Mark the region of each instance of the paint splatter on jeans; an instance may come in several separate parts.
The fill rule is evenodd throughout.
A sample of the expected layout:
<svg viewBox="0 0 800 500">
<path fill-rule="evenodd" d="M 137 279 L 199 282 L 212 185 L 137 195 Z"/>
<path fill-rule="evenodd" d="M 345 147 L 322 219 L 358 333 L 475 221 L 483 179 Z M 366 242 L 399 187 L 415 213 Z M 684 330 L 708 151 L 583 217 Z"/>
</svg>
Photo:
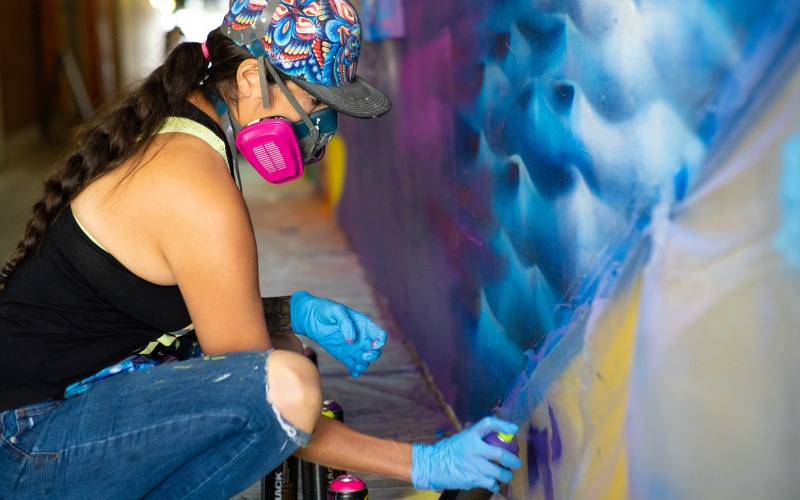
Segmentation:
<svg viewBox="0 0 800 500">
<path fill-rule="evenodd" d="M 110 377 L 121 374 L 149 368 L 171 362 L 176 362 L 177 358 L 170 356 L 157 360 L 144 356 L 134 355 L 114 365 L 104 369 L 92 376 L 70 385 L 64 390 L 64 399 L 70 399 L 82 394 L 94 385 Z"/>
</svg>

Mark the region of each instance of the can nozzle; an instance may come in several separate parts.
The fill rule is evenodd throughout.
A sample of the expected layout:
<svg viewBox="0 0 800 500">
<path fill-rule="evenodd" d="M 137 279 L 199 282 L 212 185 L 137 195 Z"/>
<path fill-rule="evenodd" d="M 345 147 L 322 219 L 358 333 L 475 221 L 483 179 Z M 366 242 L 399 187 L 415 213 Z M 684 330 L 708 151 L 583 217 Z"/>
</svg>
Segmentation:
<svg viewBox="0 0 800 500">
<path fill-rule="evenodd" d="M 510 443 L 514 438 L 514 434 L 507 434 L 498 432 L 497 435 L 499 439 L 507 443 Z"/>
<path fill-rule="evenodd" d="M 485 442 L 491 445 L 500 447 L 516 455 L 519 453 L 519 445 L 514 435 L 512 434 L 506 434 L 497 432 L 493 432 L 484 437 Z"/>
</svg>

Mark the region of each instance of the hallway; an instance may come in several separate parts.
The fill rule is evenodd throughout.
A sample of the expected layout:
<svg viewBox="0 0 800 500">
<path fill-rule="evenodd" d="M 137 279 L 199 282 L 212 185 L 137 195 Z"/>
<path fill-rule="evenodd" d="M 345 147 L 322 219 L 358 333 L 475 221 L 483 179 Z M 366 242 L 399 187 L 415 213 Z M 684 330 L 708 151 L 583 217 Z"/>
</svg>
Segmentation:
<svg viewBox="0 0 800 500">
<path fill-rule="evenodd" d="M 438 441 L 437 430 L 449 436 L 455 432 L 454 424 L 443 412 L 406 347 L 402 335 L 382 301 L 369 284 L 355 254 L 335 221 L 332 211 L 324 197 L 317 194 L 313 184 L 304 180 L 278 185 L 267 184 L 246 162 L 242 167 L 243 190 L 251 215 L 258 244 L 261 296 L 282 296 L 301 290 L 337 301 L 365 314 L 387 333 L 387 341 L 380 358 L 358 379 L 353 379 L 344 366 L 312 342 L 307 342 L 317 351 L 325 398 L 335 400 L 343 406 L 346 423 L 357 430 L 376 436 L 409 442 L 432 443 Z M 371 499 L 387 500 L 413 497 L 422 500 L 439 498 L 435 492 L 416 492 L 408 482 L 376 476 L 359 475 L 368 485 Z M 258 489 L 255 485 L 234 498 L 238 500 L 255 500 L 260 498 Z"/>
</svg>

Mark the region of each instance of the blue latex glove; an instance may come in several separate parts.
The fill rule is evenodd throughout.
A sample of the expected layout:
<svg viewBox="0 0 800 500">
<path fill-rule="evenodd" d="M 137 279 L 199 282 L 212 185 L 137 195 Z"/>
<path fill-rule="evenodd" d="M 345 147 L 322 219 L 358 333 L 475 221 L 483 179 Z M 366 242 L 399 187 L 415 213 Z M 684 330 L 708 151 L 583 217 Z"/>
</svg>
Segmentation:
<svg viewBox="0 0 800 500">
<path fill-rule="evenodd" d="M 491 432 L 514 434 L 518 429 L 516 425 L 493 417 L 486 417 L 472 427 L 432 445 L 413 444 L 411 478 L 415 489 L 425 490 L 458 489 L 466 490 L 479 487 L 495 492 L 499 490 L 499 482 L 507 483 L 513 477 L 509 468 L 519 468 L 522 464 L 521 460 L 508 451 L 484 442 L 483 438 Z"/>
<path fill-rule="evenodd" d="M 316 297 L 303 290 L 292 295 L 290 302 L 290 309 L 292 328 L 295 333 L 306 336 L 315 341 L 347 367 L 353 377 L 358 377 L 360 373 L 366 370 L 370 363 L 378 359 L 386 339 L 386 334 L 364 315 L 333 301 Z"/>
</svg>

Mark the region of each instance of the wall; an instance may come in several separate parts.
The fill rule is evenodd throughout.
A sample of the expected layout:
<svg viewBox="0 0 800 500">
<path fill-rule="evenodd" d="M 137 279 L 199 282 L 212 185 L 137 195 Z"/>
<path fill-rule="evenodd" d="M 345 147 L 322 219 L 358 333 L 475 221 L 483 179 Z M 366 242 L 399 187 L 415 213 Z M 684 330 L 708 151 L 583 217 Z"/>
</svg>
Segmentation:
<svg viewBox="0 0 800 500">
<path fill-rule="evenodd" d="M 39 125 L 39 107 L 41 88 L 38 83 L 41 79 L 41 69 L 39 65 L 39 42 L 31 36 L 38 13 L 38 2 L 6 2 L 3 6 L 3 14 L 0 18 L 0 72 L 3 78 L 2 91 L 3 131 L 6 136 L 17 134 Z"/>
<path fill-rule="evenodd" d="M 390 94 L 396 109 L 374 122 L 341 121 L 348 171 L 339 213 L 341 223 L 443 393 L 464 421 L 493 412 L 522 424 L 526 467 L 512 485 L 512 498 L 591 498 L 600 497 L 673 498 L 745 497 L 759 491 L 772 498 L 790 497 L 797 485 L 798 432 L 789 424 L 800 412 L 786 397 L 800 391 L 798 369 L 777 354 L 796 345 L 799 320 L 789 306 L 799 287 L 777 279 L 796 275 L 789 253 L 775 251 L 774 234 L 794 202 L 780 203 L 782 159 L 769 158 L 735 182 L 730 180 L 737 149 L 759 126 L 771 132 L 778 151 L 794 124 L 757 125 L 760 114 L 771 108 L 795 69 L 800 12 L 797 2 L 567 0 L 432 2 L 404 0 L 405 40 L 369 43 L 363 50 L 358 73 Z M 740 411 L 748 401 L 774 413 L 771 428 L 757 425 L 756 411 Z M 726 255 L 747 255 L 751 244 L 764 251 L 755 258 L 725 262 Z M 790 445 L 782 448 L 774 438 L 781 435 Z"/>
<path fill-rule="evenodd" d="M 0 18 L 0 71 L 2 78 L 3 135 L 10 153 L 25 147 L 45 136 L 48 141 L 62 141 L 79 118 L 76 94 L 83 100 L 87 111 L 114 95 L 116 86 L 116 72 L 113 8 L 113 0 L 85 0 L 66 2 L 55 0 L 38 0 L 27 2 L 7 2 Z M 74 63 L 73 82 L 68 79 L 64 62 Z"/>
</svg>

